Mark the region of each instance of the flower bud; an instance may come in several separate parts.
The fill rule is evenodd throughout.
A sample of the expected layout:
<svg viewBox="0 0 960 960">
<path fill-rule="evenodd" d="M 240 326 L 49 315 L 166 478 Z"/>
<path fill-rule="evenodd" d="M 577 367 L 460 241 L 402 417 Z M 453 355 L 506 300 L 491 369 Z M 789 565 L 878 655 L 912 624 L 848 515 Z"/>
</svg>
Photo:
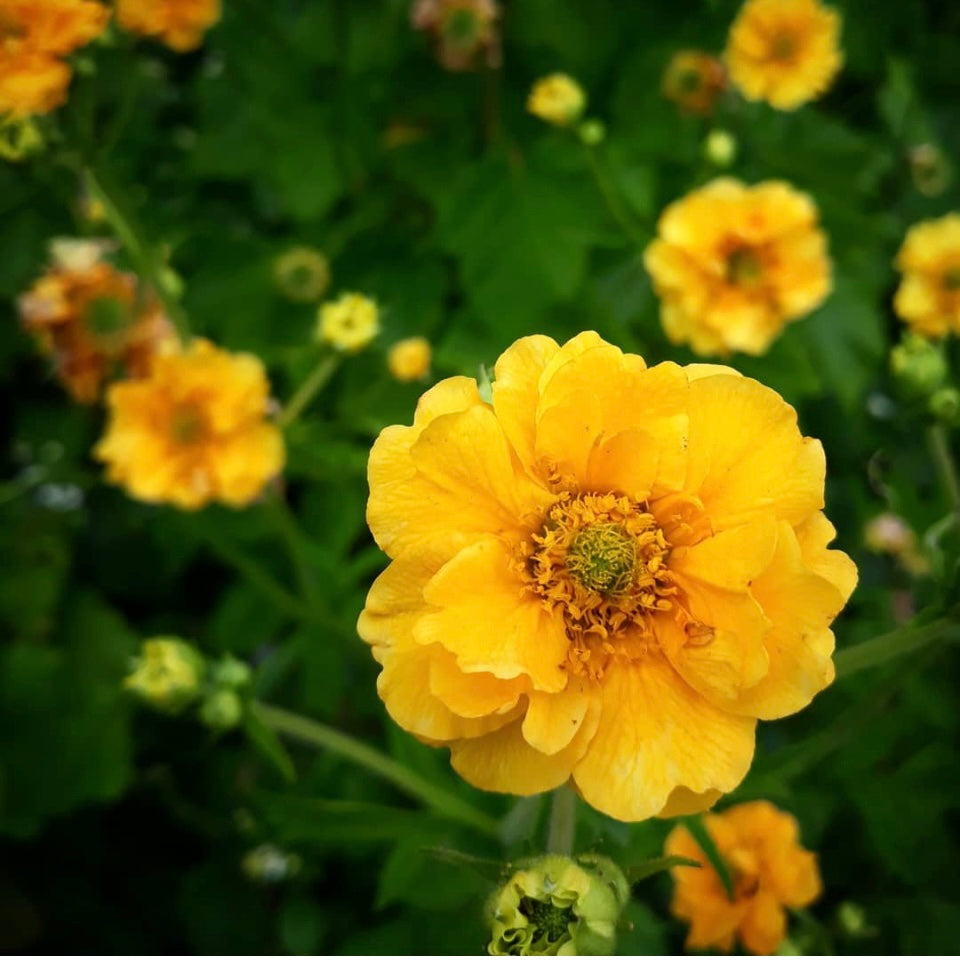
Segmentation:
<svg viewBox="0 0 960 960">
<path fill-rule="evenodd" d="M 324 303 L 320 309 L 316 337 L 341 352 L 350 354 L 359 352 L 370 343 L 379 332 L 379 313 L 377 305 L 372 299 L 358 293 L 344 293 L 337 300 Z"/>
<path fill-rule="evenodd" d="M 932 394 L 929 401 L 929 410 L 937 419 L 948 425 L 957 425 L 960 421 L 960 391 L 953 387 L 941 387 Z"/>
<path fill-rule="evenodd" d="M 595 118 L 591 118 L 584 121 L 578 128 L 577 132 L 580 139 L 586 146 L 595 146 L 601 143 L 606 137 L 606 128 L 603 122 Z"/>
<path fill-rule="evenodd" d="M 215 686 L 236 689 L 247 686 L 252 678 L 252 671 L 246 663 L 237 659 L 230 654 L 226 654 L 222 659 L 210 665 L 209 677 L 211 684 Z"/>
<path fill-rule="evenodd" d="M 124 680 L 124 686 L 145 702 L 163 712 L 176 713 L 195 700 L 199 695 L 205 669 L 205 662 L 201 654 L 191 645 L 176 637 L 158 637 L 143 641 L 140 655 L 134 660 L 131 672 Z"/>
<path fill-rule="evenodd" d="M 568 127 L 577 122 L 583 114 L 587 101 L 585 93 L 576 80 L 566 74 L 556 73 L 537 80 L 528 97 L 527 108 L 530 113 L 551 124 L 560 127 Z"/>
<path fill-rule="evenodd" d="M 282 296 L 295 303 L 310 303 L 320 299 L 329 287 L 331 274 L 329 262 L 322 252 L 310 247 L 298 246 L 290 249 L 276 258 L 273 264 L 273 275 L 275 286 Z"/>
<path fill-rule="evenodd" d="M 388 368 L 392 376 L 400 382 L 411 382 L 425 378 L 429 372 L 431 360 L 431 347 L 429 341 L 423 337 L 412 337 L 400 341 L 394 344 L 388 352 L 387 359 Z"/>
<path fill-rule="evenodd" d="M 251 850 L 242 858 L 241 865 L 244 872 L 250 879 L 266 884 L 274 884 L 293 876 L 299 871 L 301 864 L 300 857 L 295 854 L 288 854 L 272 844 L 266 843 Z"/>
<path fill-rule="evenodd" d="M 232 689 L 224 687 L 213 689 L 204 700 L 199 711 L 200 720 L 207 726 L 217 732 L 226 731 L 238 725 L 243 715 L 243 702 L 237 693 Z"/>
<path fill-rule="evenodd" d="M 917 334 L 907 333 L 900 344 L 893 348 L 890 357 L 891 371 L 898 381 L 908 393 L 921 396 L 931 394 L 942 384 L 948 373 L 947 363 L 941 346 Z"/>
<path fill-rule="evenodd" d="M 600 955 L 613 953 L 615 945 L 617 920 L 629 898 L 630 888 L 620 869 L 608 858 L 585 853 L 573 859 L 557 855 L 547 855 L 524 863 L 490 899 L 487 909 L 492 935 L 487 951 L 492 955 Z"/>
<path fill-rule="evenodd" d="M 949 163 L 942 149 L 932 143 L 923 143 L 911 149 L 908 156 L 913 183 L 918 192 L 929 197 L 935 197 L 944 193 L 950 184 L 952 173 Z"/>
<path fill-rule="evenodd" d="M 844 901 L 839 905 L 836 915 L 836 922 L 841 931 L 850 938 L 866 938 L 876 934 L 877 930 L 869 924 L 867 914 L 863 907 L 853 901 Z"/>
<path fill-rule="evenodd" d="M 723 168 L 730 166 L 736 158 L 738 150 L 738 144 L 736 138 L 729 132 L 723 129 L 714 129 L 709 133 L 704 142 L 704 153 L 706 157 L 713 165 Z"/>
</svg>

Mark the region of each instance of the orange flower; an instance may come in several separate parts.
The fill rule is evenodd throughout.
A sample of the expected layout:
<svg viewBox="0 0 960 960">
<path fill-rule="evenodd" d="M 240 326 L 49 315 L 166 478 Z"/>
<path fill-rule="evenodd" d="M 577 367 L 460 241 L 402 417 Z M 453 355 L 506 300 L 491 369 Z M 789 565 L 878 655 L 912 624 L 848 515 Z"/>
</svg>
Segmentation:
<svg viewBox="0 0 960 960">
<path fill-rule="evenodd" d="M 94 450 L 94 457 L 106 463 L 108 480 L 124 486 L 132 497 L 149 502 L 168 502 L 184 509 L 196 509 L 216 500 L 237 507 L 249 504 L 284 466 L 284 446 L 280 429 L 266 420 L 269 398 L 269 386 L 261 361 L 251 354 L 230 354 L 199 338 L 184 351 L 156 357 L 148 379 L 115 384 L 108 390 L 109 421 L 107 431 Z"/>
<path fill-rule="evenodd" d="M 81 403 L 95 403 L 99 398 L 103 384 L 119 369 L 128 377 L 145 377 L 156 352 L 175 339 L 174 331 L 156 300 L 139 289 L 135 276 L 121 272 L 101 258 L 105 246 L 91 241 L 54 241 L 54 265 L 18 301 L 23 326 L 37 337 L 42 349 L 52 356 L 56 374 L 74 400 Z"/>
<path fill-rule="evenodd" d="M 923 221 L 911 227 L 897 256 L 896 265 L 903 276 L 894 300 L 895 311 L 916 333 L 932 337 L 941 337 L 949 333 L 960 334 L 960 213 L 951 213 L 936 220 Z"/>
<path fill-rule="evenodd" d="M 496 23 L 501 13 L 496 0 L 417 0 L 412 9 L 411 20 L 414 27 L 429 34 L 441 65 L 449 71 L 468 71 L 476 68 L 481 61 L 488 67 L 498 67 L 500 62 L 500 41 Z"/>
<path fill-rule="evenodd" d="M 176 52 L 184 52 L 194 49 L 202 42 L 204 32 L 219 21 L 221 15 L 220 0 L 116 0 L 116 13 L 119 24 L 126 30 L 147 36 L 156 37 Z"/>
<path fill-rule="evenodd" d="M 63 58 L 100 35 L 106 27 L 109 19 L 109 10 L 95 0 L 4 0 L 0 9 L 0 114 L 9 113 L 18 116 L 50 112 L 65 102 L 72 71 Z"/>
<path fill-rule="evenodd" d="M 404 339 L 393 344 L 389 350 L 387 356 L 388 368 L 393 378 L 401 382 L 410 382 L 423 379 L 429 374 L 432 354 L 430 342 L 425 337 L 418 336 Z"/>
<path fill-rule="evenodd" d="M 732 82 L 747 100 L 766 101 L 777 109 L 790 111 L 821 95 L 830 87 L 843 62 L 843 55 L 839 45 L 840 17 L 838 13 L 814 0 L 747 0 L 731 28 L 725 57 Z"/>
<path fill-rule="evenodd" d="M 671 870 L 675 883 L 671 912 L 691 925 L 685 946 L 691 950 L 715 949 L 729 953 L 737 936 L 747 951 L 754 954 L 775 954 L 786 933 L 785 907 L 806 907 L 818 898 L 823 890 L 815 855 L 799 846 L 797 820 L 766 801 L 756 801 L 732 807 L 719 814 L 704 816 L 704 824 L 733 878 L 734 898 L 730 901 L 716 871 L 686 828 L 678 825 L 667 838 L 664 854 L 699 860 L 703 868 L 676 867 Z"/>
<path fill-rule="evenodd" d="M 661 301 L 661 320 L 668 338 L 675 343 L 687 343 L 700 355 L 727 355 L 732 351 L 764 354 L 786 323 L 808 314 L 826 298 L 831 286 L 831 266 L 826 251 L 826 237 L 817 225 L 818 215 L 814 200 L 783 182 L 767 181 L 751 187 L 731 178 L 719 178 L 670 205 L 659 218 L 658 237 L 645 250 L 644 261 Z"/>
<path fill-rule="evenodd" d="M 683 110 L 698 115 L 706 115 L 711 113 L 718 98 L 727 86 L 726 72 L 722 63 L 715 57 L 700 51 L 683 50 L 674 54 L 665 70 L 662 83 L 663 95 Z"/>
<path fill-rule="evenodd" d="M 497 360 L 491 403 L 484 400 L 475 381 L 461 376 L 442 381 L 421 397 L 412 427 L 386 427 L 370 452 L 368 520 L 376 541 L 393 560 L 371 589 L 357 628 L 382 667 L 377 689 L 396 722 L 429 744 L 450 746 L 454 768 L 471 783 L 485 789 L 527 795 L 572 781 L 590 805 L 626 822 L 705 809 L 740 782 L 752 761 L 755 722 L 799 711 L 833 678 L 831 622 L 854 587 L 857 571 L 845 554 L 825 549 L 835 532 L 823 514 L 824 460 L 819 442 L 801 437 L 794 412 L 776 393 L 726 367 L 664 363 L 651 368 L 588 331 L 561 347 L 543 335 L 520 339 Z"/>
</svg>

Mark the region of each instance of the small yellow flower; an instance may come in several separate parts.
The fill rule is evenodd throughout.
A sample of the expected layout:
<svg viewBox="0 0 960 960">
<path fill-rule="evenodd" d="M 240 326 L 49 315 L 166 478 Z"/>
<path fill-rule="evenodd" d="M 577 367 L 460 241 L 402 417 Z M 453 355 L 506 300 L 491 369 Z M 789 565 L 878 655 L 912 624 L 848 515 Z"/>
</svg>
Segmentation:
<svg viewBox="0 0 960 960">
<path fill-rule="evenodd" d="M 730 30 L 725 56 L 732 82 L 747 100 L 765 101 L 779 110 L 793 110 L 826 92 L 843 64 L 843 55 L 839 45 L 840 17 L 835 10 L 821 5 L 817 0 L 746 0 Z"/>
<path fill-rule="evenodd" d="M 311 303 L 323 296 L 330 284 L 331 274 L 329 261 L 321 251 L 307 246 L 297 246 L 291 248 L 276 258 L 273 265 L 273 273 L 275 285 L 282 295 L 292 302 L 301 303 Z"/>
<path fill-rule="evenodd" d="M 737 937 L 750 954 L 774 954 L 786 936 L 786 908 L 806 907 L 821 895 L 822 887 L 816 856 L 800 846 L 797 820 L 764 800 L 731 807 L 719 814 L 704 816 L 703 821 L 733 879 L 734 897 L 731 902 L 716 871 L 687 829 L 679 825 L 668 835 L 664 854 L 699 860 L 703 867 L 675 867 L 671 870 L 675 883 L 671 911 L 690 925 L 686 943 L 688 950 L 716 949 L 729 954 Z"/>
<path fill-rule="evenodd" d="M 148 502 L 171 503 L 183 509 L 197 509 L 215 500 L 236 507 L 247 505 L 284 466 L 284 444 L 279 428 L 266 420 L 270 389 L 261 361 L 251 354 L 230 354 L 199 338 L 186 351 L 157 356 L 147 379 L 115 384 L 108 391 L 109 420 L 107 431 L 94 450 L 94 456 L 106 464 L 108 480 L 124 487 L 132 497 Z"/>
<path fill-rule="evenodd" d="M 527 108 L 530 113 L 551 124 L 560 127 L 567 127 L 579 120 L 583 113 L 587 102 L 585 93 L 576 80 L 564 73 L 556 73 L 537 80 L 528 97 Z"/>
<path fill-rule="evenodd" d="M 75 50 L 96 38 L 106 29 L 110 16 L 108 8 L 94 0 L 4 0 L 0 7 L 0 115 L 7 114 L 17 117 L 50 112 L 65 102 L 72 72 L 65 58 Z"/>
<path fill-rule="evenodd" d="M 520 339 L 499 358 L 489 400 L 470 377 L 446 378 L 422 396 L 412 425 L 384 428 L 370 453 L 368 521 L 375 539 L 392 561 L 372 586 L 357 629 L 382 667 L 377 689 L 394 721 L 432 746 L 449 746 L 454 769 L 481 789 L 527 795 L 572 781 L 584 799 L 602 812 L 625 822 L 704 809 L 738 784 L 751 764 L 756 720 L 786 716 L 802 708 L 834 678 L 832 622 L 856 584 L 856 568 L 844 553 L 826 549 L 835 531 L 822 513 L 825 467 L 821 445 L 801 435 L 794 411 L 778 394 L 728 368 L 712 365 L 647 364 L 587 331 L 562 346 L 542 335 Z"/>
<path fill-rule="evenodd" d="M 681 50 L 674 54 L 667 66 L 662 81 L 662 91 L 664 96 L 686 112 L 699 115 L 706 115 L 712 112 L 716 102 L 727 86 L 726 70 L 720 60 L 702 51 L 692 50 Z"/>
<path fill-rule="evenodd" d="M 949 333 L 960 334 L 960 213 L 951 213 L 938 219 L 921 222 L 910 228 L 896 259 L 896 267 L 903 275 L 894 299 L 894 308 L 899 317 L 916 333 L 933 337 L 942 337 Z"/>
<path fill-rule="evenodd" d="M 134 662 L 132 672 L 124 679 L 124 686 L 153 707 L 170 712 L 178 712 L 200 695 L 205 665 L 203 658 L 195 648 L 176 637 L 158 637 L 143 641 L 140 655 Z"/>
<path fill-rule="evenodd" d="M 361 351 L 379 334 L 379 311 L 376 303 L 369 297 L 355 293 L 344 293 L 337 300 L 324 303 L 320 309 L 317 333 L 318 339 L 330 345 L 340 352 L 351 354 Z"/>
<path fill-rule="evenodd" d="M 219 21 L 221 15 L 220 0 L 116 0 L 116 14 L 119 24 L 130 32 L 157 38 L 175 51 L 184 52 L 194 49 L 202 42 L 204 32 Z"/>
<path fill-rule="evenodd" d="M 392 376 L 400 382 L 409 382 L 423 379 L 429 374 L 432 353 L 429 341 L 423 337 L 411 337 L 395 343 L 390 349 L 387 356 L 388 367 Z"/>
<path fill-rule="evenodd" d="M 647 247 L 643 259 L 661 301 L 661 320 L 668 338 L 675 343 L 688 343 L 700 355 L 728 355 L 732 350 L 761 355 L 779 335 L 786 323 L 800 318 L 821 304 L 831 289 L 831 267 L 826 250 L 826 237 L 818 227 L 818 211 L 812 199 L 783 182 L 770 180 L 751 187 L 731 178 L 719 178 L 670 205 L 659 218 L 658 237 Z"/>
</svg>

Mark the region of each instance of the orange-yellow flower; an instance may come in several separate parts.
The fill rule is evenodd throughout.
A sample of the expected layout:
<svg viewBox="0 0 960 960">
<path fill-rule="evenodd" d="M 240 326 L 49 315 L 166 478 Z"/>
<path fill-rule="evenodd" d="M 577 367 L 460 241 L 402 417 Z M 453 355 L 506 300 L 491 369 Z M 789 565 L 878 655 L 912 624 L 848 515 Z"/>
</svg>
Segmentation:
<svg viewBox="0 0 960 960">
<path fill-rule="evenodd" d="M 711 113 L 718 98 L 727 86 L 726 70 L 717 58 L 701 51 L 691 50 L 681 50 L 673 55 L 663 75 L 662 88 L 664 96 L 683 110 L 698 115 L 706 115 Z"/>
<path fill-rule="evenodd" d="M 371 589 L 357 628 L 382 668 L 377 689 L 394 721 L 429 744 L 450 746 L 454 768 L 476 787 L 530 795 L 572 781 L 590 805 L 625 822 L 704 809 L 740 782 L 752 760 L 756 718 L 771 719 L 797 712 L 833 679 L 831 622 L 855 586 L 856 569 L 845 554 L 825 549 L 835 532 L 823 514 L 824 460 L 820 444 L 799 434 L 795 412 L 774 392 L 726 367 L 664 363 L 651 368 L 588 331 L 563 346 L 542 335 L 519 340 L 497 360 L 491 402 L 485 402 L 473 378 L 444 379 L 422 396 L 412 426 L 388 426 L 370 452 L 368 522 L 378 543 L 393 560 Z"/>
<path fill-rule="evenodd" d="M 0 10 L 0 115 L 7 113 L 19 116 L 49 112 L 65 102 L 72 71 L 63 58 L 100 35 L 109 21 L 109 9 L 94 0 L 3 0 Z"/>
<path fill-rule="evenodd" d="M 704 824 L 728 868 L 734 887 L 734 897 L 731 902 L 716 871 L 686 828 L 678 825 L 667 838 L 665 852 L 667 856 L 682 856 L 702 862 L 703 868 L 676 867 L 671 870 L 675 883 L 671 912 L 690 924 L 686 947 L 695 950 L 717 949 L 729 953 L 737 937 L 749 953 L 774 954 L 787 933 L 785 907 L 802 908 L 818 899 L 823 889 L 815 855 L 800 847 L 797 820 L 764 800 L 737 805 L 715 815 L 704 816 Z"/>
<path fill-rule="evenodd" d="M 951 213 L 941 218 L 922 222 L 911 227 L 897 256 L 896 265 L 903 276 L 894 300 L 894 308 L 899 317 L 919 334 L 940 338 L 949 333 L 960 334 L 960 213 Z"/>
<path fill-rule="evenodd" d="M 661 301 L 661 320 L 668 338 L 675 343 L 688 343 L 700 355 L 728 355 L 732 350 L 761 355 L 780 334 L 785 324 L 809 313 L 825 299 L 831 289 L 831 267 L 824 233 L 818 227 L 818 211 L 812 199 L 783 182 L 768 181 L 750 187 L 732 178 L 719 178 L 668 206 L 658 222 L 658 237 L 645 250 L 644 261 Z"/>
<path fill-rule="evenodd" d="M 220 0 L 116 0 L 116 15 L 121 26 L 128 31 L 157 38 L 175 51 L 184 52 L 194 49 L 202 42 L 204 32 L 219 21 L 221 15 Z"/>
<path fill-rule="evenodd" d="M 237 507 L 249 504 L 284 466 L 284 444 L 279 428 L 266 420 L 270 389 L 261 361 L 251 354 L 230 354 L 199 338 L 184 351 L 156 357 L 148 379 L 115 384 L 108 391 L 109 420 L 107 431 L 95 449 L 94 456 L 106 464 L 108 480 L 123 486 L 132 497 L 149 502 L 167 502 L 185 509 L 196 509 L 216 500 Z"/>
<path fill-rule="evenodd" d="M 175 339 L 174 331 L 155 298 L 139 289 L 136 276 L 119 271 L 102 257 L 103 245 L 88 241 L 55 241 L 53 266 L 19 300 L 19 310 L 24 327 L 36 336 L 43 350 L 51 356 L 57 377 L 76 402 L 93 403 L 99 399 L 104 382 L 118 372 L 134 378 L 146 375 L 154 355 Z"/>
<path fill-rule="evenodd" d="M 426 338 L 418 336 L 404 339 L 393 344 L 389 350 L 387 356 L 388 368 L 393 378 L 401 382 L 410 382 L 424 379 L 430 371 L 432 352 L 430 342 Z"/>
<path fill-rule="evenodd" d="M 731 28 L 725 57 L 732 82 L 747 100 L 765 101 L 779 110 L 793 110 L 826 92 L 843 64 L 843 55 L 839 45 L 840 17 L 838 13 L 814 0 L 746 0 Z"/>
</svg>

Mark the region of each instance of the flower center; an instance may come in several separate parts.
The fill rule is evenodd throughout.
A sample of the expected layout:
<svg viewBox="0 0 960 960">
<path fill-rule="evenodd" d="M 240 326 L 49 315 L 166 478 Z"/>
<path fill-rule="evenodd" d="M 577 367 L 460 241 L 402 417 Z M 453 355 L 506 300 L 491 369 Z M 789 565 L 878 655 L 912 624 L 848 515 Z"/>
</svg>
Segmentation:
<svg viewBox="0 0 960 960">
<path fill-rule="evenodd" d="M 943 274 L 942 285 L 946 290 L 951 292 L 960 290 L 960 266 L 948 270 Z"/>
<path fill-rule="evenodd" d="M 461 8 L 452 11 L 443 22 L 442 29 L 443 34 L 446 39 L 456 44 L 468 45 L 476 41 L 480 25 L 477 17 L 473 10 Z"/>
<path fill-rule="evenodd" d="M 750 286 L 756 284 L 762 276 L 762 267 L 760 261 L 755 252 L 747 248 L 740 248 L 733 251 L 727 258 L 727 278 L 729 282 L 739 286 Z"/>
<path fill-rule="evenodd" d="M 87 329 L 95 338 L 103 340 L 111 340 L 124 332 L 130 324 L 132 316 L 128 305 L 120 300 L 108 296 L 94 298 L 87 304 L 83 315 L 84 323 Z"/>
<path fill-rule="evenodd" d="M 601 594 L 614 595 L 623 593 L 633 585 L 637 556 L 636 539 L 620 525 L 615 523 L 594 523 L 583 527 L 574 537 L 569 546 L 565 562 L 567 570 L 585 589 Z"/>
<path fill-rule="evenodd" d="M 171 418 L 170 431 L 176 443 L 182 445 L 191 445 L 201 440 L 207 433 L 206 421 L 201 411 L 193 403 L 183 403 L 175 407 Z"/>
<path fill-rule="evenodd" d="M 546 947 L 558 946 L 572 939 L 569 928 L 577 919 L 572 907 L 561 907 L 550 901 L 545 901 L 528 897 L 521 897 L 518 909 L 530 922 L 535 929 L 531 945 L 536 947 L 539 953 Z"/>
<path fill-rule="evenodd" d="M 774 59 L 781 61 L 789 60 L 793 56 L 796 51 L 797 45 L 796 37 L 792 34 L 788 33 L 779 33 L 774 38 L 771 45 L 772 55 Z"/>
</svg>

